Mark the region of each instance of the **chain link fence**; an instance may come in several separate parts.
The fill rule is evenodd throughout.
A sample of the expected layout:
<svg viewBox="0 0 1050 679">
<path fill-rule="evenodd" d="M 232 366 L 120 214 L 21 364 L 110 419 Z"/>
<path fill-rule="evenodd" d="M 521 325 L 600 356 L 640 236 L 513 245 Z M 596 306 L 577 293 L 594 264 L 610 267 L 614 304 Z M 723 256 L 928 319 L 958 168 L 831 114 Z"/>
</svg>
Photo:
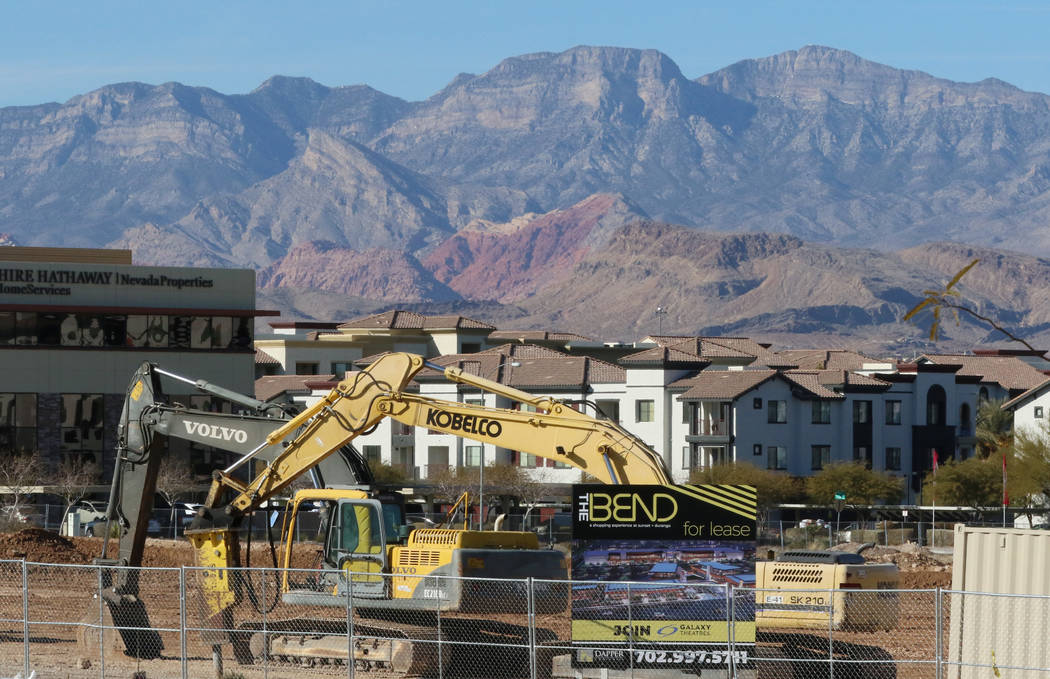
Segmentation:
<svg viewBox="0 0 1050 679">
<path fill-rule="evenodd" d="M 1050 678 L 1050 597 L 996 595 L 933 590 L 758 590 L 713 583 L 627 583 L 464 578 L 378 573 L 360 563 L 348 582 L 341 570 L 153 568 L 138 569 L 0 561 L 0 677 L 164 679 L 300 679 L 308 668 L 310 676 L 482 678 L 733 676 L 779 679 L 893 679 Z M 115 586 L 140 592 L 137 598 L 114 593 Z"/>
</svg>

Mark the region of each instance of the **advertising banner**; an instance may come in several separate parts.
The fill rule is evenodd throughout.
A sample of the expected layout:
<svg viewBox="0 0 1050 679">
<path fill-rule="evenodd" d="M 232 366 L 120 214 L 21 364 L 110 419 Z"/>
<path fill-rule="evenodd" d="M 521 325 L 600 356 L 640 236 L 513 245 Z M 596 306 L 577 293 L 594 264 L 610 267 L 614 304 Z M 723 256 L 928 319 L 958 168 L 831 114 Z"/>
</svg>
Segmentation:
<svg viewBox="0 0 1050 679">
<path fill-rule="evenodd" d="M 572 622 L 573 660 L 575 666 L 623 669 L 630 667 L 704 667 L 747 666 L 755 638 L 753 608 L 732 611 L 735 624 L 731 627 L 729 587 L 754 587 L 757 504 L 754 487 L 734 485 L 632 485 L 622 486 L 574 485 L 573 490 Z"/>
</svg>

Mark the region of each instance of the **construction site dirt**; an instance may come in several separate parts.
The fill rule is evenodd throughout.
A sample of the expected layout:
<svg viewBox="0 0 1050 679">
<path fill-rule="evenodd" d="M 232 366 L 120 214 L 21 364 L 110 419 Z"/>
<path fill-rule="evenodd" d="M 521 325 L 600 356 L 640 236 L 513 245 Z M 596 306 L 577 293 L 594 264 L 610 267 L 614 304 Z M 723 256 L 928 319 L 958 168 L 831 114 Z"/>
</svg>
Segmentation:
<svg viewBox="0 0 1050 679">
<path fill-rule="evenodd" d="M 189 676 L 214 677 L 212 646 L 199 632 L 179 634 L 180 616 L 191 626 L 202 626 L 192 614 L 192 605 L 180 598 L 180 577 L 191 578 L 177 569 L 193 565 L 193 551 L 185 541 L 149 539 L 145 548 L 144 567 L 161 570 L 143 571 L 140 586 L 152 626 L 158 629 L 164 648 L 157 659 L 144 660 L 126 656 L 117 630 L 107 630 L 101 639 L 96 626 L 101 617 L 108 626 L 104 608 L 96 596 L 100 569 L 88 567 L 102 552 L 102 538 L 64 537 L 34 528 L 0 535 L 0 559 L 12 560 L 0 568 L 0 676 L 12 676 L 23 669 L 27 631 L 31 668 L 39 679 L 54 677 L 73 679 L 100 676 L 100 663 L 106 663 L 105 676 L 130 676 L 141 671 L 148 677 L 181 677 L 181 657 L 185 655 Z M 932 679 L 935 673 L 935 592 L 901 593 L 899 627 L 890 631 L 835 631 L 832 652 L 839 661 L 859 661 L 846 676 Z M 903 549 L 877 547 L 864 550 L 864 556 L 871 561 L 892 561 L 900 567 L 900 589 L 919 590 L 950 587 L 951 567 L 942 555 L 907 546 Z M 828 632 L 814 630 L 760 635 L 759 655 L 778 645 L 788 657 L 813 660 L 812 671 L 802 676 L 820 676 L 829 653 Z M 278 587 L 273 575 L 259 574 L 252 586 L 257 596 L 244 598 L 233 615 L 239 621 L 259 619 L 261 610 L 270 609 L 271 621 L 282 615 L 302 619 L 333 617 L 333 609 L 273 608 Z M 547 636 L 536 641 L 552 645 L 539 659 L 539 675 L 549 672 L 551 659 L 568 645 L 571 622 L 567 613 L 538 617 L 537 624 Z M 500 677 L 530 677 L 529 657 L 521 651 L 507 647 L 499 650 Z M 474 677 L 478 668 L 496 660 L 473 647 L 474 663 L 450 665 L 447 676 Z M 295 546 L 293 566 L 306 569 L 317 566 L 317 545 L 306 543 Z M 272 566 L 269 544 L 259 540 L 252 545 L 251 566 L 264 568 Z M 274 662 L 265 668 L 266 677 L 301 677 L 302 667 Z M 240 667 L 229 648 L 224 659 L 227 672 L 254 677 L 260 668 Z M 527 625 L 526 615 L 490 616 L 493 623 L 508 626 Z M 23 601 L 20 559 L 37 565 L 27 570 L 28 602 Z M 345 677 L 347 667 L 334 664 L 312 668 L 316 672 Z M 33 624 L 23 626 L 24 605 Z M 110 557 L 116 553 L 116 539 L 109 542 Z M 354 618 L 361 629 L 370 621 Z M 454 645 L 434 653 L 459 650 Z"/>
</svg>

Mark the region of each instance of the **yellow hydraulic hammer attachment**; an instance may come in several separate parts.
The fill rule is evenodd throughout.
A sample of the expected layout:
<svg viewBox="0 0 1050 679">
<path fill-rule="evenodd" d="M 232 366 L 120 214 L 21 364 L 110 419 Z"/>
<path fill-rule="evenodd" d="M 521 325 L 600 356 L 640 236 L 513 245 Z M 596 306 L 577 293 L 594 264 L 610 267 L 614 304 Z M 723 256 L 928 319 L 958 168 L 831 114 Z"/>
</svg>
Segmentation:
<svg viewBox="0 0 1050 679">
<path fill-rule="evenodd" d="M 196 585 L 194 589 L 202 620 L 202 626 L 214 630 L 229 630 L 232 625 L 231 608 L 240 600 L 241 592 L 238 572 L 229 570 L 239 565 L 239 545 L 236 532 L 221 529 L 186 530 L 186 536 L 194 547 L 196 565 L 202 569 L 195 571 Z M 226 632 L 204 632 L 205 639 L 215 641 L 226 640 Z"/>
</svg>

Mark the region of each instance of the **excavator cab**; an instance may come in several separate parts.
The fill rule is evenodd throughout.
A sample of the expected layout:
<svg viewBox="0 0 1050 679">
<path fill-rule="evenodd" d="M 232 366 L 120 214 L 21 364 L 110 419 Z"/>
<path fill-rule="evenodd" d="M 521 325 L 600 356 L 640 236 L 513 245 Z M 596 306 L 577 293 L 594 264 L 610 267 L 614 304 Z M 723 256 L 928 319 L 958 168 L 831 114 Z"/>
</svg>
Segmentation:
<svg viewBox="0 0 1050 679">
<path fill-rule="evenodd" d="M 327 568 L 338 569 L 339 577 L 336 584 L 335 594 L 344 594 L 350 582 L 355 597 L 379 598 L 385 596 L 385 579 L 380 575 L 386 571 L 386 542 L 383 509 L 378 500 L 344 499 L 336 501 L 324 547 L 323 561 Z"/>
</svg>

